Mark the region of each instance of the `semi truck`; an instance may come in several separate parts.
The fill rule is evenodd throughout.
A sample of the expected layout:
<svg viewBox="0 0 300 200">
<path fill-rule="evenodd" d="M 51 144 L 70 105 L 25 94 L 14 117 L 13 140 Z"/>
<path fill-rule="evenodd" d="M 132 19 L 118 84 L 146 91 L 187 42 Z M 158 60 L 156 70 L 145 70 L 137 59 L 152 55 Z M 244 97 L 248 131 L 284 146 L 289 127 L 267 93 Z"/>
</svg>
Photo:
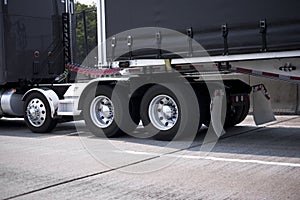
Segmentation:
<svg viewBox="0 0 300 200">
<path fill-rule="evenodd" d="M 298 13 L 299 1 L 293 0 L 285 1 L 275 0 L 271 2 L 252 1 L 220 0 L 216 1 L 182 0 L 147 1 L 135 0 L 97 0 L 97 48 L 89 55 L 96 56 L 96 64 L 90 65 L 89 57 L 82 63 L 74 63 L 75 30 L 74 2 L 70 0 L 59 0 L 45 1 L 29 0 L 25 2 L 2 0 L 0 10 L 0 43 L 1 47 L 0 74 L 0 117 L 23 117 L 28 128 L 34 132 L 48 132 L 54 129 L 58 121 L 72 117 L 85 120 L 86 125 L 95 136 L 114 137 L 125 133 L 131 134 L 141 122 L 146 130 L 144 137 L 152 137 L 162 140 L 169 140 L 197 132 L 202 125 L 211 126 L 217 132 L 242 122 L 248 114 L 250 106 L 250 96 L 253 97 L 253 114 L 258 125 L 274 119 L 269 103 L 270 98 L 264 85 L 250 86 L 242 80 L 241 74 L 246 74 L 297 83 L 300 81 L 300 17 Z"/>
</svg>

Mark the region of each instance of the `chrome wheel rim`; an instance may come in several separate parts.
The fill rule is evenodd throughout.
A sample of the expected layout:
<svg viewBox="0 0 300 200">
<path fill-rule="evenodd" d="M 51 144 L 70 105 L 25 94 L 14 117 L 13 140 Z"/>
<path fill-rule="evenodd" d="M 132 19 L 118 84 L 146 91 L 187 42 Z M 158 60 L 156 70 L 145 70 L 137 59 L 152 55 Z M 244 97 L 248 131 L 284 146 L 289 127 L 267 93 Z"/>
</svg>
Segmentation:
<svg viewBox="0 0 300 200">
<path fill-rule="evenodd" d="M 33 98 L 29 103 L 26 109 L 26 115 L 29 122 L 32 126 L 36 127 L 40 127 L 45 123 L 46 117 L 46 108 L 44 104 L 40 99 L 36 98 Z"/>
<path fill-rule="evenodd" d="M 148 114 L 151 122 L 153 126 L 159 130 L 160 130 L 164 131 L 169 130 L 174 127 L 177 121 L 179 116 L 178 111 L 178 107 L 174 99 L 167 95 L 161 95 L 157 96 L 150 102 L 148 110 Z"/>
<path fill-rule="evenodd" d="M 104 96 L 99 96 L 95 98 L 94 99 L 91 104 L 90 108 L 90 112 L 91 118 L 94 124 L 99 127 L 101 128 L 105 128 L 109 127 L 112 123 L 114 119 L 114 107 L 112 102 L 108 97 Z"/>
</svg>

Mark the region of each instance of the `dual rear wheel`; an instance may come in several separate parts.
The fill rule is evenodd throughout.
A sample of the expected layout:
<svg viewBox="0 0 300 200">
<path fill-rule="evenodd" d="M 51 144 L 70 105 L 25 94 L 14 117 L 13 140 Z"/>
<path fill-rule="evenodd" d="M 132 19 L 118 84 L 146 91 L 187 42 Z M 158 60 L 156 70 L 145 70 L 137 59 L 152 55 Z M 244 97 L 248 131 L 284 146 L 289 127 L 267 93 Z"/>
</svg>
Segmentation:
<svg viewBox="0 0 300 200">
<path fill-rule="evenodd" d="M 141 120 L 147 133 L 148 137 L 153 137 L 159 140 L 169 140 L 183 138 L 193 138 L 203 123 L 209 120 L 201 111 L 204 110 L 199 99 L 192 88 L 184 84 L 163 84 L 161 85 L 155 85 L 148 89 L 143 96 L 137 100 L 133 100 L 129 98 L 127 89 L 123 89 L 113 92 L 114 87 L 110 86 L 102 86 L 97 89 L 89 91 L 85 99 L 83 109 L 84 118 L 88 127 L 94 135 L 99 136 L 113 137 L 121 135 L 125 133 L 131 134 L 135 129 Z M 249 109 L 249 99 L 244 105 L 232 107 L 226 114 L 225 127 L 233 126 L 244 120 L 248 113 Z M 205 106 L 208 104 L 206 101 Z"/>
<path fill-rule="evenodd" d="M 127 133 L 134 131 L 138 124 L 140 119 L 139 118 L 137 108 L 129 100 L 128 93 L 126 89 L 118 89 L 114 93 L 114 86 L 105 85 L 98 88 L 94 88 L 87 92 L 84 102 L 83 109 L 83 114 L 86 124 L 89 129 L 95 136 L 102 137 L 115 137 Z"/>
<path fill-rule="evenodd" d="M 147 133 L 147 137 L 153 137 L 160 140 L 170 140 L 174 138 L 178 138 L 182 136 L 182 134 L 177 134 L 183 132 L 193 133 L 193 127 L 197 131 L 200 119 L 198 105 L 197 107 L 196 97 L 186 100 L 185 97 L 194 95 L 187 86 L 179 85 L 163 84 L 165 85 L 154 85 L 148 90 L 140 100 L 135 100 L 129 99 L 127 90 L 120 89 L 114 92 L 114 88 L 110 86 L 102 86 L 97 89 L 91 90 L 87 95 L 84 102 L 83 113 L 86 124 L 93 134 L 97 136 L 114 137 L 126 133 L 130 134 L 135 130 L 141 119 Z"/>
<path fill-rule="evenodd" d="M 175 140 L 191 138 L 192 139 L 194 138 L 197 132 L 199 126 L 200 120 L 200 110 L 198 105 L 197 100 L 192 88 L 184 84 L 165 84 L 163 85 L 155 85 L 148 90 L 143 97 L 141 103 L 141 110 L 140 114 L 142 122 L 145 128 L 150 134 L 152 136 L 156 139 L 161 140 Z"/>
</svg>

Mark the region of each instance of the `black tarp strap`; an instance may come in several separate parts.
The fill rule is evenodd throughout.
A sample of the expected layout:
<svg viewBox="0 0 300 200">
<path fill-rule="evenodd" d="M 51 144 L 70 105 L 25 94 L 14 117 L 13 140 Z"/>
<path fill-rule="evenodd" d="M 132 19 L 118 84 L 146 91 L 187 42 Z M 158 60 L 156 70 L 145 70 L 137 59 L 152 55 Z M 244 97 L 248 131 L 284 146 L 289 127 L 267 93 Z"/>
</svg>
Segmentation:
<svg viewBox="0 0 300 200">
<path fill-rule="evenodd" d="M 188 37 L 189 48 L 188 52 L 188 56 L 191 57 L 193 56 L 193 45 L 192 47 L 193 39 L 193 30 L 191 26 L 190 28 L 188 28 L 186 29 L 186 33 Z"/>
<path fill-rule="evenodd" d="M 113 62 L 115 58 L 115 49 L 117 44 L 117 40 L 116 37 L 112 37 L 111 42 L 112 53 L 111 60 Z"/>
<path fill-rule="evenodd" d="M 158 50 L 157 54 L 157 58 L 160 59 L 162 56 L 162 52 L 161 48 L 162 40 L 161 32 L 157 32 L 156 34 L 156 38 L 157 50 Z"/>
<path fill-rule="evenodd" d="M 133 56 L 132 47 L 133 43 L 133 39 L 132 36 L 129 35 L 127 38 L 127 43 L 129 56 L 129 60 L 132 60 Z"/>
<path fill-rule="evenodd" d="M 262 52 L 266 52 L 267 50 L 267 23 L 266 19 L 262 20 L 260 22 L 260 32 L 262 39 L 262 46 L 261 50 Z"/>
<path fill-rule="evenodd" d="M 222 34 L 224 41 L 224 50 L 223 54 L 226 55 L 230 54 L 229 53 L 228 46 L 228 31 L 229 33 L 228 28 L 227 22 L 226 24 L 223 24 L 221 28 L 222 30 Z"/>
</svg>

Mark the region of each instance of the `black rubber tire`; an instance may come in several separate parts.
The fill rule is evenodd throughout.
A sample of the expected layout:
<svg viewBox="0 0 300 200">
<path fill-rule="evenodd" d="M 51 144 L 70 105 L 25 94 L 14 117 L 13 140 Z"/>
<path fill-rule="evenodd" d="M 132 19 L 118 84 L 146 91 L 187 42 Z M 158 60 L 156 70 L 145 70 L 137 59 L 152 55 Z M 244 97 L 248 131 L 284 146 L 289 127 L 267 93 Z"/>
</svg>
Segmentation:
<svg viewBox="0 0 300 200">
<path fill-rule="evenodd" d="M 139 116 L 139 112 L 135 110 L 135 107 L 131 105 L 132 102 L 129 103 L 129 109 L 126 109 L 126 101 L 128 104 L 128 96 L 125 88 L 124 90 L 118 89 L 118 91 L 114 93 L 113 99 L 112 100 L 113 88 L 112 86 L 104 85 L 99 87 L 99 89 L 91 89 L 87 94 L 85 98 L 83 109 L 83 117 L 85 121 L 87 127 L 95 136 L 100 137 L 106 137 L 110 138 L 120 136 L 131 132 L 135 130 L 140 120 Z M 98 126 L 93 122 L 90 111 L 90 107 L 92 102 L 96 97 L 101 95 L 105 96 L 111 99 L 114 107 L 115 117 L 111 125 L 106 128 L 102 128 Z"/>
<path fill-rule="evenodd" d="M 234 106 L 234 108 L 229 110 L 228 111 L 227 113 L 225 122 L 224 127 L 227 128 L 232 127 L 240 123 L 245 119 L 249 112 L 250 105 L 249 94 L 246 99 L 245 104 L 240 106 Z"/>
<path fill-rule="evenodd" d="M 234 126 L 242 122 L 247 116 L 249 112 L 250 107 L 250 103 L 249 94 L 244 105 L 239 106 L 235 106 L 229 110 L 228 109 L 232 105 L 228 105 L 227 107 L 227 111 L 224 126 L 224 128 L 229 128 Z M 208 128 L 209 127 L 211 119 L 204 121 L 204 126 L 205 124 Z"/>
<path fill-rule="evenodd" d="M 250 105 L 250 98 L 248 94 L 247 97 L 244 107 L 243 105 L 243 111 L 241 116 L 240 117 L 238 121 L 237 119 L 237 124 L 241 123 L 246 118 L 249 113 Z"/>
<path fill-rule="evenodd" d="M 33 92 L 27 96 L 24 102 L 24 120 L 26 125 L 32 132 L 37 133 L 48 133 L 52 131 L 55 128 L 57 124 L 57 119 L 53 119 L 51 116 L 51 111 L 50 106 L 45 96 L 40 93 L 36 92 Z M 28 106 L 28 105 L 34 98 L 40 99 L 38 100 L 42 101 L 45 106 L 46 112 L 46 116 L 45 121 L 42 126 L 38 127 L 33 126 L 29 121 L 26 110 Z"/>
<path fill-rule="evenodd" d="M 192 100 L 193 98 L 188 99 L 184 100 L 188 95 L 190 98 L 191 94 L 183 87 L 178 87 L 174 84 L 169 84 L 167 88 L 163 86 L 159 85 L 154 85 L 147 91 L 142 99 L 140 113 L 141 119 L 145 128 L 149 134 L 154 136 L 152 137 L 157 140 L 167 141 L 174 140 L 182 139 L 186 139 L 190 137 L 194 137 L 197 133 L 192 133 L 193 131 L 197 132 L 198 130 L 200 119 L 200 114 L 197 100 Z M 148 108 L 151 101 L 157 96 L 162 94 L 167 95 L 171 97 L 176 103 L 178 108 L 178 115 L 179 113 L 178 119 L 175 125 L 171 129 L 167 130 L 159 130 L 152 125 L 150 118 L 148 114 Z M 176 94 L 180 94 L 180 101 L 177 97 L 172 91 L 176 91 L 177 90 Z M 193 114 L 199 116 L 198 120 Z M 192 132 L 189 132 L 189 128 L 192 128 Z M 178 90 L 178 88 L 182 88 Z"/>
</svg>

